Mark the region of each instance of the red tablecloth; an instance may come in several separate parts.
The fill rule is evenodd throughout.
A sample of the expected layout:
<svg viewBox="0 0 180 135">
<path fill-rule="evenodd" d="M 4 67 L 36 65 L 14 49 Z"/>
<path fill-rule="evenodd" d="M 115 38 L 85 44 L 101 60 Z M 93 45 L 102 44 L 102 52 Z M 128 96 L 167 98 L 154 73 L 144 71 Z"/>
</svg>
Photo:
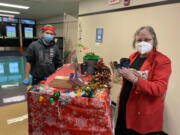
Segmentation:
<svg viewBox="0 0 180 135">
<path fill-rule="evenodd" d="M 28 91 L 27 96 L 28 103 L 29 135 L 112 135 L 112 115 L 111 111 L 110 98 L 106 91 L 103 91 L 101 98 L 96 97 L 96 98 L 74 97 L 66 95 L 61 95 L 59 99 L 54 99 L 54 102 L 51 104 L 49 100 L 52 95 L 50 94 L 43 94 L 40 92 Z M 48 78 L 48 82 L 53 79 L 57 75 L 63 75 L 68 76 L 72 72 L 67 65 L 63 67 L 63 68 Z M 39 96 L 43 96 L 43 100 L 39 101 Z M 89 80 L 86 76 L 85 80 Z"/>
</svg>

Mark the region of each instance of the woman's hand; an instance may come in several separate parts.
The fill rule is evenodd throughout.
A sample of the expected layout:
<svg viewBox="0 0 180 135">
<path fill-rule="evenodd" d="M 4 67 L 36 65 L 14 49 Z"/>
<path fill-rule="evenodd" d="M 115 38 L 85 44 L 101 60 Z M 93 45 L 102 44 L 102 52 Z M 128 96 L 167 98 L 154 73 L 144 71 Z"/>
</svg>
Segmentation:
<svg viewBox="0 0 180 135">
<path fill-rule="evenodd" d="M 138 72 L 134 69 L 132 69 L 128 68 L 130 69 L 124 68 L 123 68 L 119 70 L 119 74 L 125 79 L 133 83 L 134 84 L 136 84 L 138 80 Z"/>
<path fill-rule="evenodd" d="M 131 70 L 131 71 L 134 75 L 138 77 L 139 75 L 138 71 L 136 69 L 130 68 L 128 69 Z"/>
</svg>

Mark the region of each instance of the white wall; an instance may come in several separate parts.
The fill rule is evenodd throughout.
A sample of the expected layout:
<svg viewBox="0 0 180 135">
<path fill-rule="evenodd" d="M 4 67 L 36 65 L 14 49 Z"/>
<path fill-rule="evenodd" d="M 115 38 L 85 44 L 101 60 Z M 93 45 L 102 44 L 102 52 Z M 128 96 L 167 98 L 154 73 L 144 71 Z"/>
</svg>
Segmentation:
<svg viewBox="0 0 180 135">
<path fill-rule="evenodd" d="M 128 57 L 131 53 L 135 51 L 132 47 L 133 36 L 135 31 L 140 27 L 146 25 L 151 25 L 155 29 L 159 43 L 157 49 L 165 54 L 171 59 L 172 63 L 172 74 L 170 78 L 169 83 L 168 89 L 166 97 L 164 119 L 164 130 L 170 134 L 168 135 L 180 135 L 180 131 L 179 127 L 180 123 L 180 111 L 179 107 L 180 101 L 179 94 L 180 96 L 180 82 L 179 84 L 180 76 L 180 60 L 179 62 L 180 54 L 179 52 L 180 48 L 180 14 L 180 3 L 174 4 L 145 8 L 130 10 L 123 11 L 89 16 L 79 17 L 79 22 L 82 26 L 82 38 L 81 43 L 85 45 L 99 55 L 104 58 L 106 65 L 112 60 L 118 60 L 122 57 Z M 104 38 L 103 42 L 101 46 L 97 46 L 95 42 L 96 32 L 96 28 L 104 28 Z M 120 85 L 117 85 L 112 89 L 113 101 L 116 101 L 117 96 L 120 90 Z M 83 60 L 82 59 L 83 53 L 79 51 L 79 59 Z M 80 6 L 80 9 L 84 8 Z M 85 3 L 82 4 L 86 5 Z"/>
<path fill-rule="evenodd" d="M 124 3 L 123 5 L 124 0 L 120 0 L 120 2 L 116 4 L 110 5 L 109 6 L 109 2 L 108 4 L 109 0 L 80 0 L 79 7 L 79 15 L 89 13 L 108 10 L 120 8 L 122 8 L 124 7 Z M 165 0 L 131 0 L 130 3 L 130 5 L 128 7 L 139 5 L 151 3 L 163 1 L 167 1 Z"/>
</svg>

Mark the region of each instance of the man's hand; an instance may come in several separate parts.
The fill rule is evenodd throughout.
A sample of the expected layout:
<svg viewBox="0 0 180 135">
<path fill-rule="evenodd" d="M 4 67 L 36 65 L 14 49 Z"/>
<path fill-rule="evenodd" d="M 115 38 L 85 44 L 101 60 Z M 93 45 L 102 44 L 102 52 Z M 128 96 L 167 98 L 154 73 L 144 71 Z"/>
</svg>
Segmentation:
<svg viewBox="0 0 180 135">
<path fill-rule="evenodd" d="M 28 85 L 30 85 L 30 80 L 25 80 L 27 79 L 23 80 L 23 84 Z"/>
</svg>

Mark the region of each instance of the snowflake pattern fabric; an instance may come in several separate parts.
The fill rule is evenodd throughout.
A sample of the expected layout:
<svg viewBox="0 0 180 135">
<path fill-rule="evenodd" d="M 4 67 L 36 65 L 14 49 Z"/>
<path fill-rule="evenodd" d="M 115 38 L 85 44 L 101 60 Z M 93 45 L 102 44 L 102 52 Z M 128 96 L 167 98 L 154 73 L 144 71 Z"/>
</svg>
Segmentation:
<svg viewBox="0 0 180 135">
<path fill-rule="evenodd" d="M 61 99 L 57 100 L 56 99 L 52 105 L 49 101 L 50 96 L 52 95 L 44 94 L 44 98 L 41 102 L 37 99 L 42 95 L 40 93 L 31 91 L 28 91 L 28 105 L 29 125 L 29 135 L 36 135 L 34 134 L 41 135 L 77 135 L 113 135 L 112 130 L 113 129 L 112 122 L 111 105 L 110 107 L 109 100 L 110 100 L 109 96 L 104 96 L 104 98 L 93 98 L 89 100 L 88 98 L 76 97 L 67 100 L 67 97 L 61 97 Z M 63 103 L 60 102 L 62 101 Z"/>
</svg>

